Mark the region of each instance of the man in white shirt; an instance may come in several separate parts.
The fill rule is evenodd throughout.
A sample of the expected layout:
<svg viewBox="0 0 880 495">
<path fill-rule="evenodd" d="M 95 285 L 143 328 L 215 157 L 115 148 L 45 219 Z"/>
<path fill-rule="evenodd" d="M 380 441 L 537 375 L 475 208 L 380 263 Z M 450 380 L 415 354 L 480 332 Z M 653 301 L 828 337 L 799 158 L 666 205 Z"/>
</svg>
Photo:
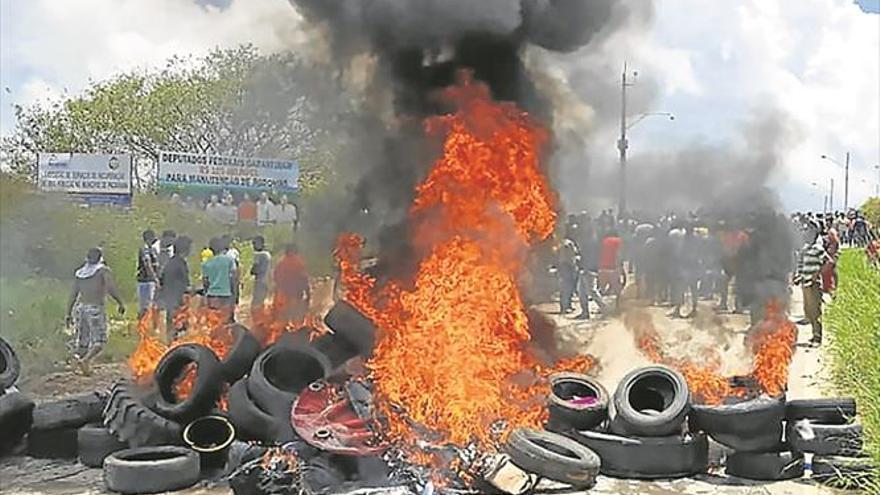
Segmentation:
<svg viewBox="0 0 880 495">
<path fill-rule="evenodd" d="M 297 229 L 298 225 L 298 213 L 296 205 L 289 202 L 287 195 L 281 195 L 280 202 L 274 209 L 275 222 L 281 224 L 291 224 L 295 233 Z"/>
<path fill-rule="evenodd" d="M 217 194 L 212 194 L 208 203 L 205 208 L 205 212 L 211 217 L 217 220 L 222 220 L 222 206 L 219 202 Z"/>
<path fill-rule="evenodd" d="M 231 194 L 224 195 L 223 204 L 219 208 L 219 218 L 222 223 L 226 225 L 235 225 L 237 222 L 237 208 L 234 204 L 234 200 Z"/>
<path fill-rule="evenodd" d="M 260 227 L 266 225 L 276 222 L 275 215 L 273 215 L 275 207 L 274 203 L 269 198 L 267 192 L 261 192 L 260 196 L 257 203 L 257 222 Z"/>
</svg>

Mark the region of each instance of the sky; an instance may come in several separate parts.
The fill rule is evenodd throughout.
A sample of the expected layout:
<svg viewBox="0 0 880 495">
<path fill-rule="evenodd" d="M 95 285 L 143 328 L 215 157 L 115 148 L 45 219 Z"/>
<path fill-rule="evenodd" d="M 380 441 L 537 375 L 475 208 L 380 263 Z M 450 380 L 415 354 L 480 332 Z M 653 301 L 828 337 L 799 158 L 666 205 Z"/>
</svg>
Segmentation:
<svg viewBox="0 0 880 495">
<path fill-rule="evenodd" d="M 737 0 L 656 0 L 656 17 L 649 32 L 620 49 L 620 56 L 659 83 L 659 94 L 648 111 L 672 111 L 677 119 L 648 118 L 630 131 L 630 154 L 696 142 L 721 143 L 734 137 L 741 122 L 762 105 L 782 109 L 796 121 L 801 140 L 785 153 L 784 163 L 771 180 L 787 209 L 820 209 L 831 178 L 835 179 L 835 206 L 842 207 L 843 168 L 819 157 L 825 154 L 842 163 L 847 150 L 851 153 L 850 204 L 858 204 L 877 188 L 880 159 L 880 0 Z M 0 0 L 0 134 L 6 135 L 15 127 L 13 104 L 40 104 L 82 91 L 91 81 L 106 79 L 116 72 L 161 66 L 168 57 L 181 54 L 202 55 L 217 46 L 233 46 L 247 41 L 266 51 L 282 50 L 303 42 L 299 17 L 285 0 Z M 613 141 L 606 150 L 608 160 L 614 160 Z"/>
</svg>

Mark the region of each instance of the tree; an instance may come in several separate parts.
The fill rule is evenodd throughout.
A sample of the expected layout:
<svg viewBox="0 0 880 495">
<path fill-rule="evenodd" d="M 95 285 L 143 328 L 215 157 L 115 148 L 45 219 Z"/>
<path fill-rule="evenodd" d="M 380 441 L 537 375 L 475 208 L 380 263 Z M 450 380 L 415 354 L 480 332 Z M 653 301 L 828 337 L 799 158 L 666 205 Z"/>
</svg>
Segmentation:
<svg viewBox="0 0 880 495">
<path fill-rule="evenodd" d="M 0 142 L 0 159 L 13 174 L 31 180 L 35 178 L 36 154 L 41 151 L 64 152 L 131 152 L 138 158 L 135 173 L 136 188 L 150 188 L 155 182 L 155 166 L 160 151 L 203 152 L 248 156 L 297 159 L 301 167 L 301 185 L 304 190 L 314 189 L 326 181 L 338 148 L 345 142 L 341 123 L 351 114 L 350 99 L 330 70 L 319 66 L 310 66 L 292 54 L 261 55 L 250 45 L 218 50 L 200 59 L 173 57 L 162 70 L 123 73 L 103 82 L 93 83 L 83 94 L 57 102 L 49 107 L 37 106 L 15 107 L 17 125 L 13 133 Z"/>
<path fill-rule="evenodd" d="M 880 227 L 880 197 L 871 197 L 861 206 L 860 210 L 873 227 Z"/>
</svg>

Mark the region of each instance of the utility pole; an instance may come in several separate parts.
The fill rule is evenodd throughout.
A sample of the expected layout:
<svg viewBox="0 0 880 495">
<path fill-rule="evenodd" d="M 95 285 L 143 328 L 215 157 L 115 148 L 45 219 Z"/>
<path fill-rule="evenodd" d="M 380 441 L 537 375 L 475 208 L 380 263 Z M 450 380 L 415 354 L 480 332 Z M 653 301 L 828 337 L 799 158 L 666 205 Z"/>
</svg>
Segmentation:
<svg viewBox="0 0 880 495">
<path fill-rule="evenodd" d="M 830 180 L 830 184 L 829 203 L 830 211 L 834 212 L 834 180 L 832 177 Z"/>
<path fill-rule="evenodd" d="M 626 210 L 626 168 L 628 141 L 626 135 L 627 126 L 626 121 L 626 93 L 627 87 L 633 83 L 627 83 L 627 65 L 625 61 L 621 81 L 621 104 L 620 135 L 617 144 L 619 152 L 620 175 L 619 186 L 619 194 L 618 217 L 622 216 Z"/>
<path fill-rule="evenodd" d="M 848 199 L 849 177 L 850 153 L 851 152 L 847 152 L 845 160 L 845 182 L 844 187 L 845 185 L 844 196 L 844 212 L 848 211 Z"/>
</svg>

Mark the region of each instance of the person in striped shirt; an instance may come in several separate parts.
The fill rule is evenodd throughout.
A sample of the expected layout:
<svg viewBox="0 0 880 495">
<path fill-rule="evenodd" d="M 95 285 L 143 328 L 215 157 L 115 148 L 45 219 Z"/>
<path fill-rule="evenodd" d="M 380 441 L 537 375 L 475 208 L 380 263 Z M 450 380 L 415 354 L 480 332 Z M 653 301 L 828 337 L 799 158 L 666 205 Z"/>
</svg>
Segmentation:
<svg viewBox="0 0 880 495">
<path fill-rule="evenodd" d="M 794 282 L 801 285 L 803 293 L 803 304 L 805 317 L 812 327 L 813 336 L 809 343 L 819 346 L 822 341 L 822 331 L 821 316 L 822 312 L 821 279 L 820 275 L 823 265 L 830 259 L 825 251 L 816 229 L 806 229 L 807 241 L 802 248 L 799 256 L 797 273 Z"/>
</svg>

